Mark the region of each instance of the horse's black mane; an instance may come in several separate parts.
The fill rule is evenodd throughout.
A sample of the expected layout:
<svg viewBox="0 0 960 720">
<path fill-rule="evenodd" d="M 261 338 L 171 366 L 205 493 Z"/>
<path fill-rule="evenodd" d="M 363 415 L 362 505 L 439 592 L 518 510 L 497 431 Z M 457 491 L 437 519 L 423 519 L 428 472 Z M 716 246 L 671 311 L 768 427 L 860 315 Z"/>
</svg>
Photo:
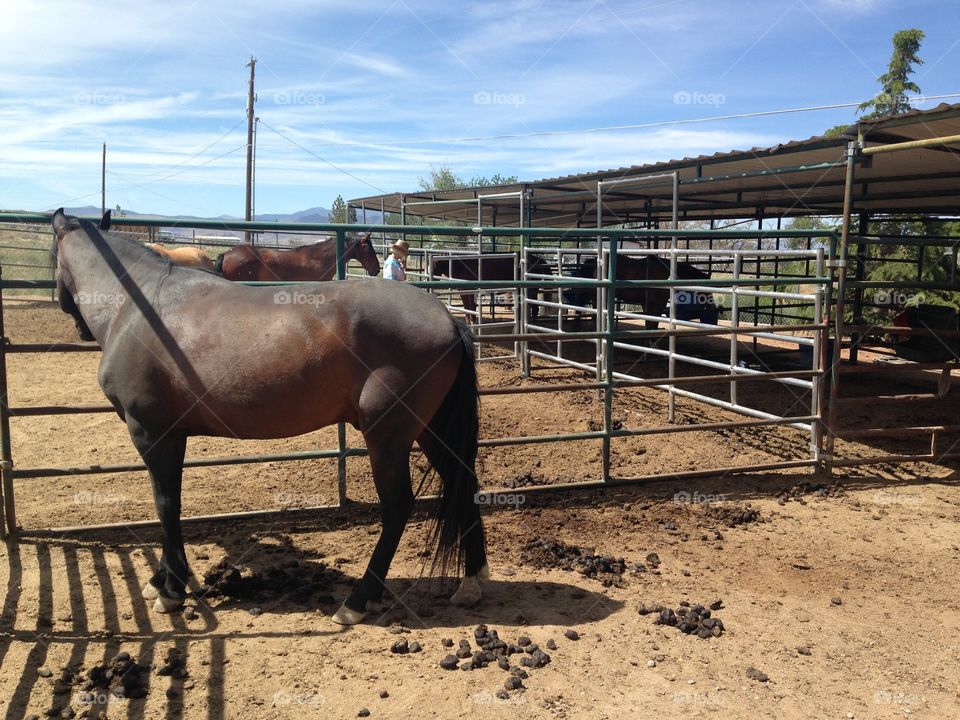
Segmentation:
<svg viewBox="0 0 960 720">
<path fill-rule="evenodd" d="M 133 239 L 113 232 L 102 230 L 94 223 L 86 219 L 73 216 L 65 216 L 68 230 L 82 229 L 94 243 L 118 242 L 126 245 L 133 250 L 138 248 L 142 251 L 149 251 L 152 255 L 168 264 L 172 264 L 170 260 L 146 245 Z M 58 241 L 55 236 L 51 243 L 50 254 L 50 267 L 55 270 L 58 260 Z"/>
</svg>

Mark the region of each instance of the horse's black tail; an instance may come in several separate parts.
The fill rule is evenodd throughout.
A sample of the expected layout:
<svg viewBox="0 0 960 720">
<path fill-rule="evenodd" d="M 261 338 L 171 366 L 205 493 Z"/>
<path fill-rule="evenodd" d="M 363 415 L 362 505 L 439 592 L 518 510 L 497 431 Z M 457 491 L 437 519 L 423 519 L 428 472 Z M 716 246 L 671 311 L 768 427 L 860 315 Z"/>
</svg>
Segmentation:
<svg viewBox="0 0 960 720">
<path fill-rule="evenodd" d="M 425 431 L 430 437 L 426 445 L 428 458 L 441 479 L 435 511 L 435 523 L 430 544 L 436 548 L 431 571 L 445 574 L 452 569 L 457 572 L 465 565 L 468 574 L 475 574 L 485 559 L 485 539 L 477 503 L 478 483 L 475 468 L 478 447 L 479 419 L 477 378 L 473 334 L 462 320 L 454 319 L 461 351 L 459 368 L 454 382 Z"/>
<path fill-rule="evenodd" d="M 221 275 L 223 274 L 223 260 L 225 253 L 221 253 L 215 258 L 214 268 L 217 273 Z"/>
</svg>

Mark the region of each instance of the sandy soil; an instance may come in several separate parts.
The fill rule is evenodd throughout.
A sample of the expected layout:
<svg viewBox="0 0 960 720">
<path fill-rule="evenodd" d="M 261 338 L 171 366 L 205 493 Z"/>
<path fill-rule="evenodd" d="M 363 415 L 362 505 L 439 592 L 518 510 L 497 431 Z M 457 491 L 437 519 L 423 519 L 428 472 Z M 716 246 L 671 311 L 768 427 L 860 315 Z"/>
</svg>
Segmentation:
<svg viewBox="0 0 960 720">
<path fill-rule="evenodd" d="M 943 718 L 960 716 L 958 582 L 960 495 L 953 467 L 919 464 L 847 471 L 826 497 L 799 486 L 801 501 L 778 502 L 786 490 L 817 479 L 802 471 L 659 482 L 614 490 L 519 494 L 523 503 L 485 509 L 493 574 L 480 605 L 467 611 L 445 602 L 451 588 L 420 577 L 426 518 L 410 523 L 392 570 L 393 600 L 367 624 L 344 631 L 328 617 L 361 572 L 379 531 L 375 516 L 366 506 L 264 519 L 187 525 L 188 557 L 199 578 L 225 555 L 253 572 L 284 566 L 329 568 L 327 584 L 315 593 L 198 602 L 196 619 L 149 613 L 137 592 L 158 561 L 158 531 L 141 527 L 75 536 L 46 532 L 29 534 L 1 549 L 0 581 L 6 588 L 0 619 L 0 692 L 10 718 L 70 706 L 93 717 L 355 717 L 366 707 L 372 717 L 464 717 L 497 712 L 544 718 L 658 717 L 887 718 L 913 716 Z M 191 469 L 185 474 L 185 515 L 329 503 L 337 497 L 333 460 Z M 615 441 L 614 470 L 620 477 L 805 457 L 807 439 L 801 432 L 781 428 L 652 436 Z M 141 473 L 17 481 L 18 522 L 26 529 L 153 518 L 147 479 Z M 113 414 L 13 419 L 14 460 L 21 467 L 136 461 L 122 425 Z M 593 391 L 486 398 L 483 404 L 484 438 L 586 430 L 602 416 Z M 591 480 L 600 474 L 598 441 L 485 449 L 480 469 L 485 486 Z M 103 403 L 96 381 L 97 354 L 9 356 L 10 405 Z M 158 667 L 172 646 L 186 652 L 188 679 L 151 674 L 147 699 L 82 705 L 79 684 L 55 697 L 53 683 L 62 668 L 87 669 L 122 650 Z M 484 622 L 511 643 L 524 634 L 542 646 L 555 639 L 552 661 L 502 700 L 495 696 L 508 674 L 494 665 L 468 672 L 442 670 L 437 663 L 449 652 L 440 640 L 468 638 Z M 650 566 L 610 586 L 576 572 L 544 568 L 524 560 L 523 548 L 532 538 L 552 538 Z M 710 603 L 720 597 L 726 634 L 706 641 L 637 613 L 640 604 Z M 16 342 L 74 341 L 71 321 L 46 304 L 5 306 L 6 333 Z M 187 451 L 192 457 L 333 447 L 336 434 L 328 430 L 285 441 L 258 444 L 196 438 Z M 666 398 L 654 389 L 621 392 L 613 415 L 628 427 L 662 426 Z M 957 422 L 951 396 L 947 400 L 881 410 L 899 421 Z M 797 399 L 768 385 L 748 384 L 745 396 L 759 406 L 786 411 Z M 357 500 L 373 499 L 366 459 L 349 461 L 349 494 Z M 734 420 L 729 413 L 681 400 L 680 422 Z M 509 364 L 483 363 L 480 376 L 485 387 L 519 383 Z M 900 441 L 883 445 L 843 444 L 846 455 L 873 454 L 909 447 Z M 388 649 L 399 636 L 421 643 L 423 652 L 397 656 Z M 729 528 L 724 519 L 750 505 L 761 519 Z M 539 370 L 530 383 L 576 379 L 569 372 Z M 877 407 L 850 412 L 849 422 L 877 418 Z M 751 666 L 769 676 L 765 683 L 746 676 Z M 652 551 L 660 555 L 659 575 L 645 559 Z M 569 627 L 582 634 L 576 642 L 563 637 Z M 37 675 L 42 666 L 55 672 L 50 680 Z"/>
</svg>

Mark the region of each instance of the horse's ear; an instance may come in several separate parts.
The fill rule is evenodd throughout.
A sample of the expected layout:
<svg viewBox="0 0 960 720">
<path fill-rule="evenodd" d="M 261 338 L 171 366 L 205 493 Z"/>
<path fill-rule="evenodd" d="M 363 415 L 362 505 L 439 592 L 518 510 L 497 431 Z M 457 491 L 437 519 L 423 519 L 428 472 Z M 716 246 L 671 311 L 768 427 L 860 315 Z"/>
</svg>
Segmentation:
<svg viewBox="0 0 960 720">
<path fill-rule="evenodd" d="M 111 215 L 112 211 L 108 208 L 104 213 L 99 224 L 99 229 L 106 231 L 110 229 L 112 221 Z"/>
<path fill-rule="evenodd" d="M 359 235 L 358 243 L 362 245 L 365 244 L 370 244 L 371 233 L 367 232 L 369 233 L 364 233 Z"/>
<path fill-rule="evenodd" d="M 58 239 L 62 239 L 69 230 L 70 228 L 70 224 L 62 206 L 54 212 L 51 223 Z"/>
</svg>

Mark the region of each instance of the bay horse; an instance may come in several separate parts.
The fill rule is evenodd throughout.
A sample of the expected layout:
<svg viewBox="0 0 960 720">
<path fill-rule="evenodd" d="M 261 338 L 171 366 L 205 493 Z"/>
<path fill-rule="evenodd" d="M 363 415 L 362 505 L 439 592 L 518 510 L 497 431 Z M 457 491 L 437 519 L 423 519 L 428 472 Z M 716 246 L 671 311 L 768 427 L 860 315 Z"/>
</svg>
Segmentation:
<svg viewBox="0 0 960 720">
<path fill-rule="evenodd" d="M 451 601 L 468 606 L 481 599 L 480 579 L 488 577 L 484 532 L 477 502 L 478 392 L 472 335 L 464 323 L 453 318 L 438 300 L 407 283 L 325 282 L 297 285 L 282 294 L 313 299 L 302 302 L 278 299 L 277 287 L 237 285 L 215 274 L 179 267 L 130 239 L 101 231 L 88 221 L 65 215 L 61 208 L 52 217 L 60 307 L 73 317 L 82 336 L 99 340 L 102 352 L 98 376 L 101 387 L 123 421 L 148 470 L 162 531 L 161 565 L 142 590 L 157 612 L 171 612 L 183 604 L 188 573 L 180 519 L 182 474 L 187 438 L 198 435 L 267 440 L 303 434 L 341 421 L 353 424 L 365 438 L 382 513 L 382 530 L 366 570 L 332 619 L 339 624 L 354 624 L 364 619 L 370 604 L 382 599 L 387 573 L 414 503 L 407 455 L 416 441 L 441 479 L 431 541 L 435 551 L 433 570 L 464 569 L 465 575 Z"/>
<path fill-rule="evenodd" d="M 670 261 L 655 255 L 646 255 L 639 258 L 626 255 L 617 255 L 617 280 L 667 280 L 670 276 Z M 713 294 L 687 291 L 678 289 L 676 319 L 687 320 L 698 319 L 703 323 L 716 324 L 719 317 L 719 311 Z M 616 299 L 623 303 L 641 305 L 645 314 L 659 317 L 664 314 L 670 300 L 670 288 L 644 287 L 621 287 L 616 289 Z M 596 301 L 596 288 L 591 288 L 564 290 L 564 298 L 568 303 L 583 306 L 594 306 Z M 677 262 L 677 275 L 678 279 L 708 280 L 710 275 L 689 262 Z M 597 257 L 588 257 L 574 272 L 573 277 L 597 279 Z M 653 320 L 646 320 L 646 329 L 656 329 L 660 322 Z"/>
<path fill-rule="evenodd" d="M 215 262 L 215 269 L 228 279 L 238 281 L 282 281 L 307 282 L 332 280 L 336 272 L 336 241 L 331 237 L 318 242 L 289 250 L 262 248 L 244 244 L 238 245 L 219 255 Z M 374 276 L 380 272 L 380 262 L 372 243 L 370 232 L 347 238 L 344 250 L 345 261 L 358 260 L 369 275 Z"/>
<path fill-rule="evenodd" d="M 215 266 L 214 260 L 205 252 L 201 248 L 187 246 L 168 248 L 160 243 L 149 243 L 145 246 L 174 263 L 189 267 L 197 267 L 209 270 L 214 270 Z"/>
<path fill-rule="evenodd" d="M 515 280 L 516 257 L 493 257 L 473 256 L 455 257 L 451 259 L 435 259 L 432 264 L 432 277 L 446 276 L 455 279 L 475 281 L 480 280 Z M 550 274 L 550 264 L 542 257 L 531 253 L 528 272 L 543 274 Z M 464 310 L 477 311 L 477 291 L 462 291 L 460 297 Z M 529 305 L 531 318 L 538 318 L 539 305 Z M 527 292 L 528 299 L 536 299 L 538 290 L 530 287 Z"/>
</svg>

